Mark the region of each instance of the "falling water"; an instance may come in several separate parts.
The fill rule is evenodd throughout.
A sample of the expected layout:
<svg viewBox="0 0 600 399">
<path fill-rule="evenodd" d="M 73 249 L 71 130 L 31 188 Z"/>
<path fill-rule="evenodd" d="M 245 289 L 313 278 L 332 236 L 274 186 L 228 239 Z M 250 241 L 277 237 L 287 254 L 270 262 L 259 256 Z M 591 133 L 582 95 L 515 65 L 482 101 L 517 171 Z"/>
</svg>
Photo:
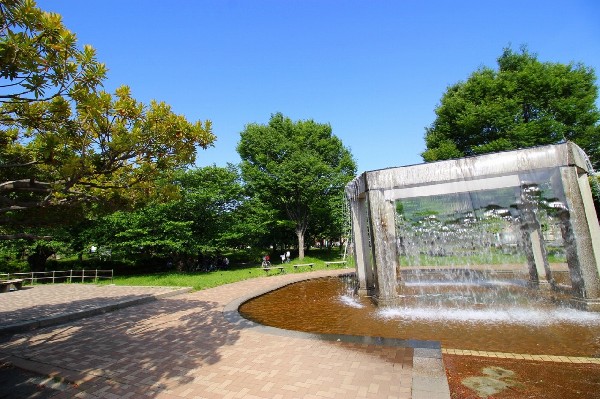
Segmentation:
<svg viewBox="0 0 600 399">
<path fill-rule="evenodd" d="M 520 175 L 521 186 L 401 199 L 397 201 L 397 250 L 400 257 L 402 287 L 401 292 L 402 304 L 430 309 L 430 318 L 440 316 L 494 320 L 490 313 L 504 311 L 509 316 L 525 309 L 536 310 L 543 308 L 542 304 L 566 299 L 557 294 L 549 298 L 528 286 L 530 276 L 527 263 L 525 235 L 521 233 L 524 223 L 535 224 L 542 232 L 546 252 L 550 257 L 559 280 L 569 284 L 564 263 L 564 250 L 558 213 L 567 209 L 561 197 L 562 187 L 557 187 L 558 168 L 530 171 Z M 480 313 L 464 313 L 468 310 Z M 388 310 L 387 315 L 396 314 Z"/>
</svg>

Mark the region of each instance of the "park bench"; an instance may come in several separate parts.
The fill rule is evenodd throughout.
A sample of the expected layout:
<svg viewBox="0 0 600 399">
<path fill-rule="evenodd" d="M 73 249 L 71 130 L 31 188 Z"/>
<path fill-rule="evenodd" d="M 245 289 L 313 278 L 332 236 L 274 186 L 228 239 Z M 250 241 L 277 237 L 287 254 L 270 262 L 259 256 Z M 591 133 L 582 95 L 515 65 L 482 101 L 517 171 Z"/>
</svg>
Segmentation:
<svg viewBox="0 0 600 399">
<path fill-rule="evenodd" d="M 11 287 L 12 285 L 16 291 L 22 289 L 23 279 L 14 279 L 12 280 L 0 280 L 0 292 L 9 292 Z"/>
<path fill-rule="evenodd" d="M 328 266 L 338 264 L 343 264 L 346 269 L 347 265 L 347 261 L 331 261 L 327 262 L 324 262 L 326 267 L 330 267 Z"/>
<path fill-rule="evenodd" d="M 270 270 L 277 269 L 275 270 L 279 270 L 280 273 L 285 273 L 285 270 L 283 266 L 270 266 L 266 267 L 261 267 L 260 269 L 265 271 L 266 274 L 268 274 Z"/>
<path fill-rule="evenodd" d="M 299 268 L 300 267 L 310 267 L 312 269 L 314 265 L 314 263 L 309 263 L 305 264 L 297 264 L 293 265 L 295 269 Z"/>
</svg>

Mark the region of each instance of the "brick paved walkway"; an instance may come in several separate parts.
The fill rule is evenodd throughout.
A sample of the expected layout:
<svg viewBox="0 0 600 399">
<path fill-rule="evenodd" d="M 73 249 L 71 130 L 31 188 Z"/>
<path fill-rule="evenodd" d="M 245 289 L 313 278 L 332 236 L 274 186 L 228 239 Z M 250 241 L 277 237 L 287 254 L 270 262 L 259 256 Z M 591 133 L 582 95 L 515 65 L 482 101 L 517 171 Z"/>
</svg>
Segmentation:
<svg viewBox="0 0 600 399">
<path fill-rule="evenodd" d="M 108 285 L 78 284 L 50 284 L 44 285 L 25 286 L 22 290 L 5 293 L 0 296 L 0 332 L 21 331 L 64 322 L 70 320 L 86 317 L 104 312 L 155 300 L 159 298 L 191 291 L 185 288 L 176 289 L 167 287 L 131 287 Z"/>
<path fill-rule="evenodd" d="M 58 325 L 10 335 L 6 329 L 0 339 L 0 361 L 48 375 L 55 375 L 76 384 L 58 394 L 57 398 L 282 398 L 429 398 L 450 398 L 439 348 L 422 347 L 414 343 L 322 337 L 318 335 L 284 331 L 256 325 L 240 318 L 235 309 L 246 298 L 302 278 L 337 275 L 348 270 L 334 270 L 257 278 L 206 290 L 177 295 Z M 12 303 L 17 300 L 16 293 L 0 294 L 0 326 L 21 321 L 19 314 L 39 314 L 43 318 L 52 319 L 52 314 L 65 314 L 65 305 L 78 304 L 84 307 L 103 303 L 108 307 L 119 302 L 122 308 L 128 295 L 134 300 L 160 294 L 152 289 L 130 292 L 124 286 L 121 295 L 107 293 L 120 287 L 96 287 L 96 296 L 79 296 L 78 289 L 94 291 L 85 285 L 57 285 L 68 290 L 69 304 L 45 302 L 46 298 L 60 296 L 58 292 L 44 296 L 39 286 L 21 292 L 30 302 Z"/>
</svg>

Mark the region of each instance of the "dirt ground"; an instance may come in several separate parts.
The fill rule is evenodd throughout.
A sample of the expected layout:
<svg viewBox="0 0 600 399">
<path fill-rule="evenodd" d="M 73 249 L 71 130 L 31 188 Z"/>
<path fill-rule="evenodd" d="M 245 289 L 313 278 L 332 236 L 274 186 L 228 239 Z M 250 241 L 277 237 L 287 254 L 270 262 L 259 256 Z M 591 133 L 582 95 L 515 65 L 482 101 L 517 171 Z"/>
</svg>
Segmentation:
<svg viewBox="0 0 600 399">
<path fill-rule="evenodd" d="M 468 356 L 444 355 L 444 361 L 452 399 L 478 399 L 482 398 L 495 399 L 600 399 L 600 364 L 584 364 L 545 362 Z"/>
</svg>

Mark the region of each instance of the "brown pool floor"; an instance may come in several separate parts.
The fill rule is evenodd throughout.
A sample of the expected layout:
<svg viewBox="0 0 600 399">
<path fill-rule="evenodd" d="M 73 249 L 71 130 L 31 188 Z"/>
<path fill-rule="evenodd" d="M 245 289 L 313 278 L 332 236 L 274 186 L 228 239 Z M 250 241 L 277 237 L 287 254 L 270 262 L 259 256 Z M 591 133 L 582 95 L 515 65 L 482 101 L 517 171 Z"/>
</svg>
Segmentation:
<svg viewBox="0 0 600 399">
<path fill-rule="evenodd" d="M 595 399 L 600 398 L 600 364 L 578 363 L 561 363 L 545 361 L 534 361 L 519 359 L 515 359 L 453 355 L 444 354 L 444 362 L 452 399 L 477 399 L 481 398 L 500 399 L 574 399 L 578 398 L 587 399 Z"/>
</svg>

